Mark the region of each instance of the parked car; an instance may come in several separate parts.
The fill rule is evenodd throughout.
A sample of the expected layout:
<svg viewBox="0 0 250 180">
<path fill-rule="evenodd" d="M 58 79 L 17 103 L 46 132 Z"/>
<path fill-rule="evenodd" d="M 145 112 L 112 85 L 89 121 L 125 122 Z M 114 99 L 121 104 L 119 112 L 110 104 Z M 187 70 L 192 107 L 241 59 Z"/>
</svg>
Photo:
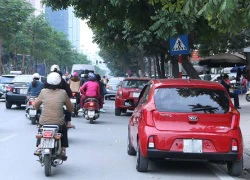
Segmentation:
<svg viewBox="0 0 250 180">
<path fill-rule="evenodd" d="M 115 115 L 120 117 L 121 113 L 126 113 L 127 110 L 134 110 L 136 104 L 139 96 L 142 89 L 151 79 L 149 78 L 125 78 L 122 82 L 120 87 L 118 91 L 117 92 L 115 102 Z"/>
<path fill-rule="evenodd" d="M 19 107 L 23 104 L 26 104 L 27 96 L 28 95 L 27 92 L 29 84 L 30 83 L 31 83 L 33 79 L 33 75 L 29 75 L 25 74 L 27 75 L 19 75 L 15 77 L 11 83 L 6 87 L 6 91 L 7 89 L 5 100 L 6 98 L 5 104 L 7 109 L 10 109 L 12 106 L 14 104 Z M 41 76 L 39 81 L 46 82 L 46 78 L 44 76 Z"/>
<path fill-rule="evenodd" d="M 243 141 L 240 126 L 240 114 L 231 101 L 231 99 L 225 89 L 221 84 L 214 82 L 198 80 L 170 79 L 164 80 L 153 80 L 144 87 L 140 95 L 138 104 L 129 121 L 128 128 L 128 134 L 127 153 L 130 155 L 136 155 L 137 160 L 136 167 L 137 171 L 144 172 L 148 169 L 149 160 L 154 159 L 185 160 L 214 162 L 217 163 L 226 163 L 229 174 L 233 176 L 238 176 L 242 174 L 243 166 Z"/>
<path fill-rule="evenodd" d="M 4 98 L 6 93 L 6 86 L 10 84 L 12 81 L 17 75 L 15 74 L 7 74 L 9 75 L 5 74 L 7 75 L 2 75 L 2 77 L 0 79 L 0 98 L 4 97 L 2 98 Z"/>
<path fill-rule="evenodd" d="M 122 82 L 124 78 L 122 77 L 113 77 L 115 78 L 110 78 L 107 85 L 106 86 L 107 94 L 105 96 L 105 100 L 109 99 L 113 97 L 113 99 L 116 95 L 118 89 L 121 84 L 121 82 Z"/>
</svg>

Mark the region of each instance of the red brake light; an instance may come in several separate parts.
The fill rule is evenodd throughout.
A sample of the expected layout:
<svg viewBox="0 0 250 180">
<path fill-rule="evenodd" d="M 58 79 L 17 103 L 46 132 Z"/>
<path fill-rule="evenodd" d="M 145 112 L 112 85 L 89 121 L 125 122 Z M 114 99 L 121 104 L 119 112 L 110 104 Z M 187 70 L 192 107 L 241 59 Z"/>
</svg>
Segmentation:
<svg viewBox="0 0 250 180">
<path fill-rule="evenodd" d="M 29 105 L 32 105 L 33 103 L 33 101 L 29 101 Z"/>
<path fill-rule="evenodd" d="M 73 91 L 72 96 L 75 96 L 76 93 L 75 94 Z"/>
<path fill-rule="evenodd" d="M 90 102 L 89 106 L 90 104 L 90 106 L 94 106 L 94 102 Z"/>
<path fill-rule="evenodd" d="M 148 148 L 155 148 L 154 137 L 155 136 L 150 136 L 148 139 Z"/>
<path fill-rule="evenodd" d="M 232 145 L 231 150 L 234 151 L 238 151 L 238 143 L 236 139 L 232 139 Z"/>
<path fill-rule="evenodd" d="M 154 127 L 153 114 L 153 113 L 155 110 L 155 108 L 153 104 L 148 104 L 148 106 L 143 110 L 142 115 L 142 119 L 144 119 L 144 120 L 148 126 Z"/>
<path fill-rule="evenodd" d="M 52 131 L 44 131 L 43 136 L 44 138 L 48 138 L 52 137 L 53 133 Z"/>
<path fill-rule="evenodd" d="M 239 111 L 235 108 L 230 108 L 230 112 L 232 115 L 232 120 L 231 129 L 238 129 L 240 125 L 240 115 Z"/>
</svg>

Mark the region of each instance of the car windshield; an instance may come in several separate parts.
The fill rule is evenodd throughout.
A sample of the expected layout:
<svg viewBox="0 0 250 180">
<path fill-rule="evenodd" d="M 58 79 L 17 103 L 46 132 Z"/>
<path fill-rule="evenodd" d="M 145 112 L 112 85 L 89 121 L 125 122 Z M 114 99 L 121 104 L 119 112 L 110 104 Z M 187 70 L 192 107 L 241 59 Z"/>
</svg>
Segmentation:
<svg viewBox="0 0 250 180">
<path fill-rule="evenodd" d="M 13 76 L 2 76 L 0 79 L 0 84 L 7 84 L 12 82 L 14 78 Z"/>
<path fill-rule="evenodd" d="M 127 80 L 123 81 L 122 87 L 129 88 L 141 88 L 141 89 L 147 84 L 149 80 Z"/>
<path fill-rule="evenodd" d="M 204 113 L 208 113 L 223 114 L 228 112 L 229 108 L 229 100 L 224 91 L 220 90 L 209 89 L 203 88 L 160 88 L 155 90 L 154 98 L 157 110 L 161 112 L 183 112 Z"/>
<path fill-rule="evenodd" d="M 113 78 L 109 79 L 108 85 L 109 84 L 118 84 L 123 80 L 121 79 L 116 78 Z"/>
<path fill-rule="evenodd" d="M 30 75 L 18 75 L 20 76 L 16 76 L 13 80 L 12 82 L 15 82 L 13 83 L 18 82 L 32 82 L 33 78 L 32 77 L 34 76 Z"/>
</svg>

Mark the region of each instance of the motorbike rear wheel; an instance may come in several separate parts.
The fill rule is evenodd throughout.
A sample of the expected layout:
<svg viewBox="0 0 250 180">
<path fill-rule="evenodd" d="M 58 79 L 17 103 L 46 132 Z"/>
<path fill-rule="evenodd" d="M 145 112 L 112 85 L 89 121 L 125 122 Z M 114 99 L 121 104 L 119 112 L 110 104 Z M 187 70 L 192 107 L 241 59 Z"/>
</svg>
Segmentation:
<svg viewBox="0 0 250 180">
<path fill-rule="evenodd" d="M 45 172 L 45 176 L 50 176 L 51 174 L 51 158 L 49 154 L 45 154 L 44 157 L 44 166 L 45 170 L 44 168 Z"/>
<path fill-rule="evenodd" d="M 249 103 L 250 101 L 250 94 L 246 94 L 246 99 Z"/>
<path fill-rule="evenodd" d="M 30 117 L 30 118 L 32 125 L 36 124 L 36 117 Z"/>
<path fill-rule="evenodd" d="M 94 118 L 90 118 L 89 121 L 90 119 L 90 124 L 93 124 L 94 122 Z"/>
</svg>

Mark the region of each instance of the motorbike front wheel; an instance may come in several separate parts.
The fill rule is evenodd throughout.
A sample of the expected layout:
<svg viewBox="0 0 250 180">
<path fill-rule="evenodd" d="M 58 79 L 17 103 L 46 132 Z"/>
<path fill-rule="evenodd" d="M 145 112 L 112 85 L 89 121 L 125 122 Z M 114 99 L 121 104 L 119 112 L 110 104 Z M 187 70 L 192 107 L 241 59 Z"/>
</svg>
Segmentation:
<svg viewBox="0 0 250 180">
<path fill-rule="evenodd" d="M 250 94 L 246 94 L 246 99 L 249 103 L 250 101 Z"/>
<path fill-rule="evenodd" d="M 45 176 L 50 176 L 51 174 L 51 158 L 49 154 L 45 154 L 44 157 L 44 166 L 45 170 L 44 168 L 45 172 Z"/>
<path fill-rule="evenodd" d="M 90 119 L 90 124 L 93 124 L 94 122 L 94 118 L 90 118 L 89 121 Z"/>
<path fill-rule="evenodd" d="M 32 125 L 36 124 L 36 117 L 32 117 L 30 118 Z"/>
</svg>

